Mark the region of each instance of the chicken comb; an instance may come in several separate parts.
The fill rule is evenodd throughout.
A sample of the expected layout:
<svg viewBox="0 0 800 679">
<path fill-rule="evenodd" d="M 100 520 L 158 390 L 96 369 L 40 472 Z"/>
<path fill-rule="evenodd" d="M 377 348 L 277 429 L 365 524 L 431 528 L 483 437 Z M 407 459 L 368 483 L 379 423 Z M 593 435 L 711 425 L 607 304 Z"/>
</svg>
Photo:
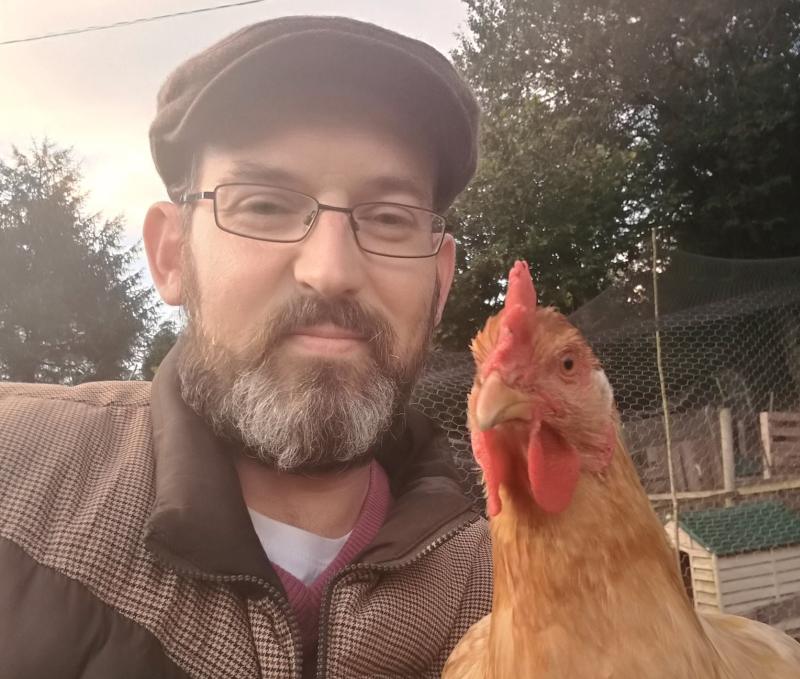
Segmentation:
<svg viewBox="0 0 800 679">
<path fill-rule="evenodd" d="M 523 342 L 527 343 L 530 338 L 530 328 L 529 324 L 531 313 L 535 311 L 537 306 L 537 296 L 528 265 L 525 261 L 517 260 L 510 271 L 508 281 L 508 287 L 504 305 L 503 322 L 510 343 L 513 336 L 515 342 Z"/>
<path fill-rule="evenodd" d="M 528 265 L 525 261 L 517 260 L 509 273 L 507 290 L 502 317 L 502 325 L 505 330 L 503 334 L 507 337 L 506 344 L 512 344 L 516 342 L 527 342 L 530 338 L 530 319 L 537 306 L 537 296 Z"/>
<path fill-rule="evenodd" d="M 537 306 L 537 299 L 535 290 L 528 265 L 523 260 L 516 261 L 509 274 L 509 281 L 503 309 L 499 315 L 499 324 L 496 335 L 496 343 L 490 358 L 482 365 L 482 372 L 484 376 L 509 363 L 509 357 L 514 354 L 515 348 L 530 341 L 531 333 L 531 317 Z"/>
<path fill-rule="evenodd" d="M 536 309 L 537 303 L 537 296 L 529 268 L 526 262 L 521 260 L 517 260 L 509 273 L 507 294 L 505 300 L 505 307 L 510 308 L 516 305 L 520 305 L 530 310 Z"/>
</svg>

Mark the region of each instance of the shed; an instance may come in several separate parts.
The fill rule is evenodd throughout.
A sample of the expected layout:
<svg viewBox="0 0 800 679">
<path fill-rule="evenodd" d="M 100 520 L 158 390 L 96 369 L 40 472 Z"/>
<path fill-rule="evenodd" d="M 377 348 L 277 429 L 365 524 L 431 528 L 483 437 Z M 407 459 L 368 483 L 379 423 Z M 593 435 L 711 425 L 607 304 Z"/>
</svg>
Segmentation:
<svg viewBox="0 0 800 679">
<path fill-rule="evenodd" d="M 743 615 L 751 614 L 757 609 L 800 595 L 800 516 L 777 501 L 763 501 L 735 506 L 681 513 L 679 521 L 679 547 L 684 568 L 688 565 L 694 605 L 699 610 L 714 610 Z M 800 627 L 800 619 L 774 621 L 785 629 Z M 665 527 L 670 540 L 674 540 L 674 521 L 669 521 Z"/>
</svg>

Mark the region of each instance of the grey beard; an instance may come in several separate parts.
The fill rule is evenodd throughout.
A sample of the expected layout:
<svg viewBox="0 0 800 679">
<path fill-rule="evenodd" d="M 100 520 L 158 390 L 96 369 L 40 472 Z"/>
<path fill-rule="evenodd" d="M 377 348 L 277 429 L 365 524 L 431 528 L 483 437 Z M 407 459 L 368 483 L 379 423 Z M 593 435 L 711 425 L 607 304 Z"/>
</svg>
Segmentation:
<svg viewBox="0 0 800 679">
<path fill-rule="evenodd" d="M 244 406 L 238 414 L 236 425 L 244 444 L 263 460 L 265 455 L 276 468 L 286 471 L 305 469 L 339 468 L 360 463 L 369 457 L 370 450 L 379 436 L 389 428 L 398 406 L 399 395 L 393 380 L 376 372 L 364 385 L 356 381 L 325 375 L 328 371 L 323 367 L 310 370 L 287 389 L 271 376 L 257 373 L 245 375 L 235 381 L 231 391 L 231 400 Z"/>
<path fill-rule="evenodd" d="M 342 374 L 348 366 L 311 366 L 286 379 L 276 373 L 272 361 L 268 360 L 259 366 L 236 375 L 229 384 L 221 384 L 216 371 L 200 374 L 190 369 L 182 376 L 184 400 L 208 421 L 217 434 L 242 443 L 246 452 L 268 466 L 284 471 L 309 472 L 354 466 L 369 459 L 372 446 L 390 426 L 397 411 L 401 409 L 399 390 L 392 379 L 375 371 L 365 380 Z"/>
<path fill-rule="evenodd" d="M 238 355 L 211 343 L 202 333 L 191 313 L 179 359 L 178 367 L 184 401 L 209 423 L 217 435 L 243 445 L 244 452 L 272 468 L 293 473 L 310 473 L 343 469 L 368 462 L 373 457 L 375 445 L 405 409 L 413 385 L 422 369 L 433 328 L 434 306 L 421 344 L 403 365 L 392 353 L 393 337 L 389 326 L 356 307 L 317 300 L 306 300 L 290 306 Z M 279 351 L 274 351 L 284 333 L 293 326 L 329 319 L 344 327 L 368 331 L 370 354 L 359 364 L 321 359 L 300 361 L 288 359 Z"/>
</svg>

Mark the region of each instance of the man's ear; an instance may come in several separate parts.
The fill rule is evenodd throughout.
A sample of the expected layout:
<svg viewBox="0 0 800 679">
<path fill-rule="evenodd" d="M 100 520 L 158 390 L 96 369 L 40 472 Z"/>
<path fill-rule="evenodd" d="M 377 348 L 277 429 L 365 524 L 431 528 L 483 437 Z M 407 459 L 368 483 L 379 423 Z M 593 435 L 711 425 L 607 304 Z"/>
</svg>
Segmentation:
<svg viewBox="0 0 800 679">
<path fill-rule="evenodd" d="M 182 288 L 184 233 L 183 218 L 180 207 L 170 202 L 159 202 L 152 205 L 145 216 L 143 228 L 143 240 L 153 281 L 163 301 L 173 307 L 182 304 Z"/>
<path fill-rule="evenodd" d="M 445 237 L 440 250 L 437 256 L 437 271 L 439 283 L 439 297 L 436 314 L 435 323 L 437 327 L 441 320 L 446 302 L 453 280 L 455 269 L 455 264 L 456 244 L 452 235 L 448 233 Z"/>
</svg>

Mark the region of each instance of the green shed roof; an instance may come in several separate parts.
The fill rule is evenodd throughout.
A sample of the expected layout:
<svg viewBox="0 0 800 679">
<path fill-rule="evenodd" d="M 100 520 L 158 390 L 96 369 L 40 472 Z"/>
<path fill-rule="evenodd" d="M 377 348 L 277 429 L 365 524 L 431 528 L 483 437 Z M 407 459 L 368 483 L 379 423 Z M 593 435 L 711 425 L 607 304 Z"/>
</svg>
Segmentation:
<svg viewBox="0 0 800 679">
<path fill-rule="evenodd" d="M 780 503 L 773 500 L 735 506 L 683 513 L 680 517 L 680 524 L 682 528 L 707 549 L 719 556 L 723 556 L 800 544 L 800 516 Z"/>
</svg>

